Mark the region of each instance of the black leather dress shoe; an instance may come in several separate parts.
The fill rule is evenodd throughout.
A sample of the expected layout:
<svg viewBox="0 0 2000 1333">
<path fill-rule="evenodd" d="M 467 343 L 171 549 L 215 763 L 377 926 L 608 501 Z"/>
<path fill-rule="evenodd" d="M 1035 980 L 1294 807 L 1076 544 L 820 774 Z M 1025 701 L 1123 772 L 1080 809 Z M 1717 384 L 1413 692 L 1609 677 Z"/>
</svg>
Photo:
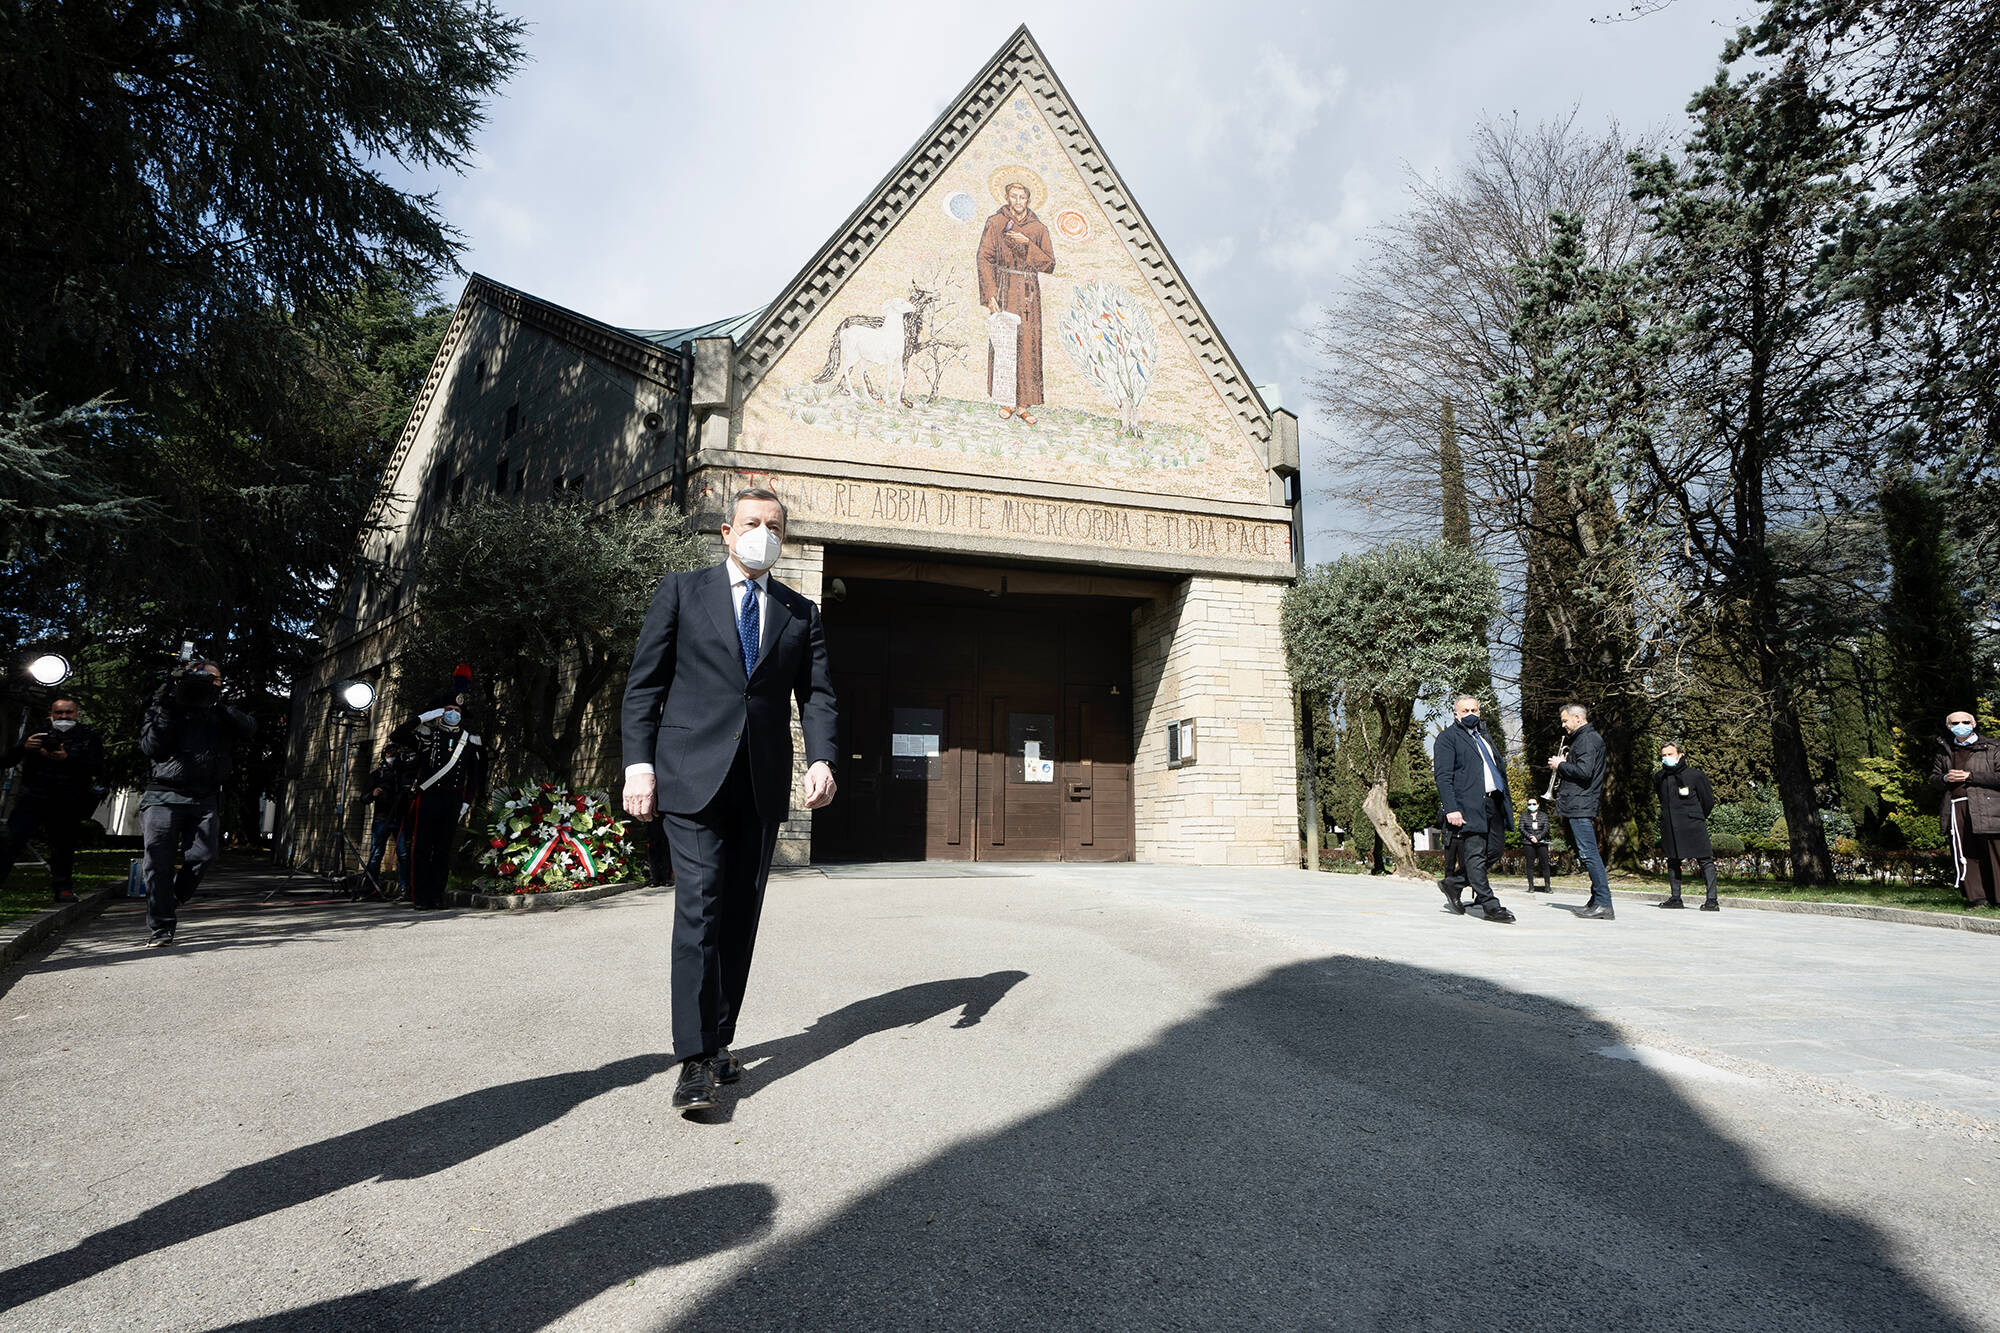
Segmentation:
<svg viewBox="0 0 2000 1333">
<path fill-rule="evenodd" d="M 711 1063 L 715 1079 L 720 1084 L 731 1084 L 740 1080 L 744 1069 L 742 1062 L 731 1053 L 727 1047 L 721 1047 Z"/>
<path fill-rule="evenodd" d="M 1684 899 L 1677 895 L 1671 897 L 1656 904 L 1657 907 L 1665 909 L 1685 909 Z"/>
<path fill-rule="evenodd" d="M 1496 901 L 1487 904 L 1482 908 L 1483 919 L 1490 922 L 1503 923 L 1513 923 L 1517 919 L 1512 912 Z"/>
<path fill-rule="evenodd" d="M 1699 910 L 1710 912 L 1720 911 L 1719 901 L 1712 899 L 1704 901 Z"/>
<path fill-rule="evenodd" d="M 716 1089 L 714 1071 L 710 1060 L 700 1057 L 683 1062 L 681 1074 L 673 1094 L 671 1105 L 676 1111 L 692 1111 L 710 1109 L 715 1105 Z"/>
<path fill-rule="evenodd" d="M 1465 915 L 1465 908 L 1458 895 L 1440 882 L 1439 886 L 1441 893 L 1445 896 L 1447 909 L 1454 914 Z"/>
<path fill-rule="evenodd" d="M 1615 911 L 1608 906 L 1596 905 L 1590 905 L 1577 914 L 1580 919 L 1603 920 L 1615 920 Z"/>
</svg>

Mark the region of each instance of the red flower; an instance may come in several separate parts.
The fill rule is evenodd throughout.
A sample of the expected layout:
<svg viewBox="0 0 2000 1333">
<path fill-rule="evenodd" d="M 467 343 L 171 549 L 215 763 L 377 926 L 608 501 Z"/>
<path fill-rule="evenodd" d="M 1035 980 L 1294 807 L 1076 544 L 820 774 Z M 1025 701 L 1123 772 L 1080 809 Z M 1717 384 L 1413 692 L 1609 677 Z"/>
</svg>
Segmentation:
<svg viewBox="0 0 2000 1333">
<path fill-rule="evenodd" d="M 494 838 L 490 840 L 490 846 L 495 849 L 504 849 L 506 843 L 504 839 L 500 838 Z"/>
<path fill-rule="evenodd" d="M 586 797 L 579 796 L 574 799 L 574 808 L 579 811 L 586 809 L 588 803 Z"/>
<path fill-rule="evenodd" d="M 539 784 L 539 790 L 546 792 L 552 791 L 555 789 L 552 783 L 544 782 Z"/>
<path fill-rule="evenodd" d="M 517 867 L 515 863 L 511 862 L 504 862 L 499 868 L 501 874 L 511 876 L 516 873 Z"/>
</svg>

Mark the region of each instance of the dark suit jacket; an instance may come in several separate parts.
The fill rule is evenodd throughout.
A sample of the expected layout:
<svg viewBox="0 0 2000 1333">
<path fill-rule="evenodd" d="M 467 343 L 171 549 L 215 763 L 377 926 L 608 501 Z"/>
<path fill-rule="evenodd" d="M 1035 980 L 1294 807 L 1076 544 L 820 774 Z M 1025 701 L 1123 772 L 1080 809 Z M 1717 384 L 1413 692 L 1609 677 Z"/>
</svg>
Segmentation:
<svg viewBox="0 0 2000 1333">
<path fill-rule="evenodd" d="M 1481 833 L 1490 832 L 1486 819 L 1486 777 L 1481 753 L 1471 734 L 1455 722 L 1446 726 L 1434 744 L 1433 761 L 1442 814 L 1458 811 L 1464 817 L 1464 831 Z M 1501 833 L 1513 828 L 1513 814 L 1503 764 L 1496 745 L 1493 752 L 1501 785 L 1497 795 Z"/>
<path fill-rule="evenodd" d="M 625 764 L 653 764 L 660 810 L 689 815 L 705 808 L 721 788 L 740 746 L 746 746 L 758 812 L 768 823 L 783 820 L 789 808 L 793 752 L 790 698 L 797 698 L 808 761 L 834 764 L 836 704 L 830 681 L 821 617 L 812 601 L 770 578 L 761 648 L 753 675 L 745 680 L 726 564 L 663 577 L 640 634 L 624 694 L 622 728 Z"/>
</svg>

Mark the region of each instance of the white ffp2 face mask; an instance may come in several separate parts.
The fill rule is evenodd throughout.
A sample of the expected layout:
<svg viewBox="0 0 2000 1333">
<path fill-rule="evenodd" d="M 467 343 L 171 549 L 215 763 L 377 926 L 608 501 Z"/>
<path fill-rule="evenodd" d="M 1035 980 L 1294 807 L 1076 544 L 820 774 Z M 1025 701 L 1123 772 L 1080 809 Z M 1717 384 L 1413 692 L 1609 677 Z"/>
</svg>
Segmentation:
<svg viewBox="0 0 2000 1333">
<path fill-rule="evenodd" d="M 58 731 L 65 732 L 73 728 L 77 725 L 76 719 L 51 719 L 51 726 Z"/>
<path fill-rule="evenodd" d="M 781 552 L 781 540 L 772 529 L 761 525 L 739 535 L 733 550 L 738 562 L 748 570 L 761 573 L 775 565 Z"/>
</svg>

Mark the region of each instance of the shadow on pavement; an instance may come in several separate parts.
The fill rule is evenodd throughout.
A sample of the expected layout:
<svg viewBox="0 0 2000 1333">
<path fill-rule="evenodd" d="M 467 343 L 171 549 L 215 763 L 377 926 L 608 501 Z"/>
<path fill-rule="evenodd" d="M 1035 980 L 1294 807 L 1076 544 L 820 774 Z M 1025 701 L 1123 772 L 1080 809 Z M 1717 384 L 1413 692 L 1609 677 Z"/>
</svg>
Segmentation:
<svg viewBox="0 0 2000 1333">
<path fill-rule="evenodd" d="M 389 1328 L 475 1328 L 496 1333 L 523 1333 L 542 1328 L 603 1293 L 656 1269 L 684 1263 L 748 1242 L 767 1230 L 776 1207 L 776 1194 L 763 1184 L 732 1184 L 609 1208 L 514 1246 L 432 1284 L 400 1283 L 225 1327 L 237 1331 L 355 1330 Z"/>
<path fill-rule="evenodd" d="M 230 1171 L 218 1180 L 173 1197 L 124 1222 L 91 1235 L 70 1249 L 0 1273 L 0 1310 L 11 1309 L 137 1257 L 279 1211 L 365 1181 L 415 1179 L 451 1168 L 546 1126 L 588 1100 L 618 1088 L 637 1084 L 671 1067 L 669 1055 L 631 1057 L 596 1068 L 522 1080 L 476 1091 Z"/>
<path fill-rule="evenodd" d="M 963 1011 L 952 1026 L 957 1030 L 977 1025 L 1010 989 L 1029 974 L 1015 969 L 982 975 L 915 984 L 859 1001 L 820 1017 L 802 1033 L 734 1051 L 748 1068 L 743 1082 L 724 1088 L 722 1097 L 712 1109 L 686 1113 L 686 1118 L 700 1124 L 723 1124 L 732 1121 L 736 1104 L 762 1088 L 822 1060 L 869 1036 L 900 1027 L 915 1026 L 958 1008 Z"/>
<path fill-rule="evenodd" d="M 1111 1065 L 1057 1108 L 942 1154 L 756 1259 L 755 1273 L 667 1322 L 685 1328 L 1211 1329 L 1215 1328 L 1498 1329 L 1954 1329 L 1966 1326 L 1905 1273 L 1871 1226 L 1788 1193 L 1650 1069 L 1593 1054 L 1621 1037 L 1579 1010 L 1468 978 L 1344 957 L 1282 967 Z"/>
<path fill-rule="evenodd" d="M 1027 973 L 1015 969 L 987 974 L 915 984 L 852 1003 L 821 1017 L 800 1033 L 734 1052 L 750 1069 L 740 1095 L 744 1096 L 822 1060 L 869 1036 L 900 1027 L 916 1026 L 958 1008 L 963 1011 L 951 1027 L 958 1030 L 975 1026 Z"/>
<path fill-rule="evenodd" d="M 219 951 L 274 948 L 312 938 L 329 938 L 359 931 L 389 928 L 421 928 L 430 917 L 450 917 L 452 912 L 417 914 L 402 905 L 377 900 L 354 902 L 333 893 L 325 880 L 301 877 L 288 879 L 283 871 L 228 860 L 205 880 L 198 895 L 180 907 L 176 943 L 165 950 L 148 949 L 144 900 L 118 898 L 94 919 L 0 976 L 0 996 L 25 976 L 129 963 L 139 960 L 165 961 L 177 956 Z"/>
</svg>

